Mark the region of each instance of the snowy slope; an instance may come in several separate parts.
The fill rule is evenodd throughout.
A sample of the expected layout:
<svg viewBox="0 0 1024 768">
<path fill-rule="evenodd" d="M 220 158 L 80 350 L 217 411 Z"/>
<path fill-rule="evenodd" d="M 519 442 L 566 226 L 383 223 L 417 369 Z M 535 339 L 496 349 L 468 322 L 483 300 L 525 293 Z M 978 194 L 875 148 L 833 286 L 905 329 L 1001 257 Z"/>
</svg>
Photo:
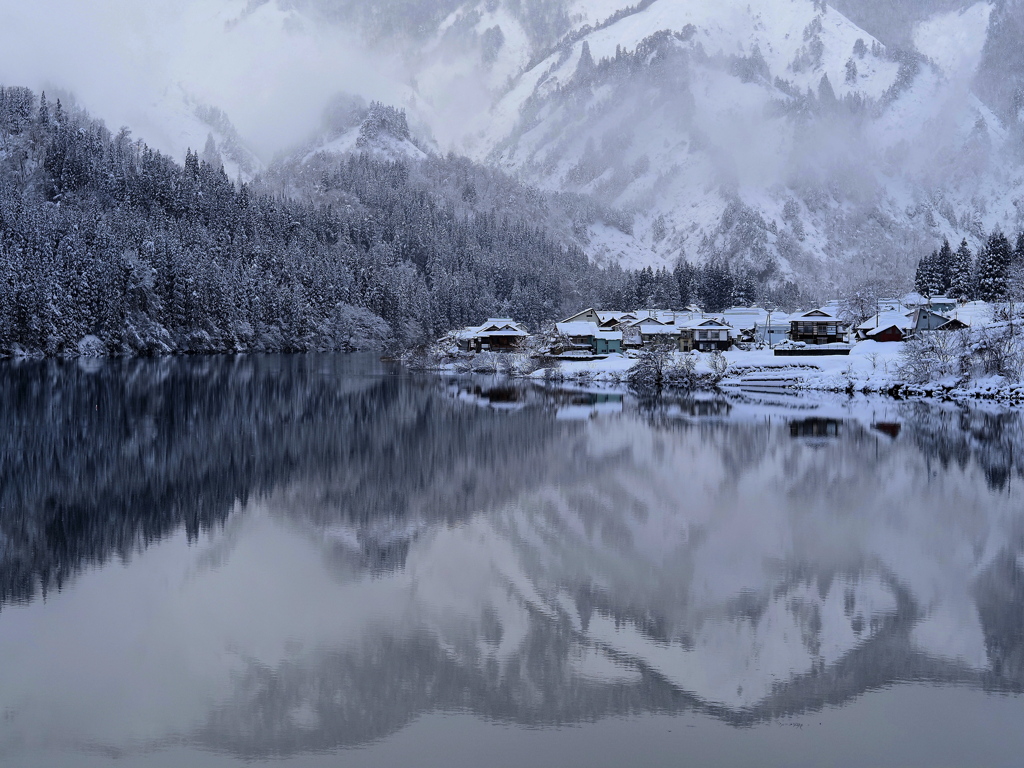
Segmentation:
<svg viewBox="0 0 1024 768">
<path fill-rule="evenodd" d="M 893 283 L 906 278 L 911 264 L 945 237 L 976 242 L 996 224 L 1012 232 L 1020 225 L 1015 202 L 1021 197 L 1020 168 L 1000 161 L 1007 135 L 994 115 L 969 90 L 987 34 L 988 3 L 926 21 L 917 34 L 919 54 L 893 54 L 839 13 L 808 0 L 772 0 L 755 5 L 738 0 L 710 3 L 655 1 L 647 7 L 569 41 L 524 73 L 490 111 L 488 126 L 465 145 L 468 150 L 547 189 L 581 191 L 636 213 L 633 233 L 592 232 L 592 257 L 631 266 L 669 263 L 683 253 L 693 261 L 723 255 L 767 277 L 816 276 L 825 286 L 842 280 L 849 264 L 875 266 Z M 594 19 L 611 10 L 608 2 L 581 3 Z M 580 66 L 585 46 L 596 65 Z"/>
<path fill-rule="evenodd" d="M 546 190 L 578 192 L 626 212 L 633 226 L 594 225 L 586 248 L 594 260 L 633 267 L 723 257 L 768 284 L 793 278 L 828 293 L 855 273 L 870 272 L 897 291 L 918 258 L 946 237 L 976 244 L 996 225 L 1012 233 L 1024 225 L 1024 167 L 1012 153 L 1020 137 L 972 94 L 994 6 L 984 1 L 925 19 L 914 33 L 915 52 L 891 52 L 837 10 L 815 0 L 557 0 L 541 5 L 497 0 L 447 1 L 448 16 L 412 31 L 401 24 L 366 41 L 358 6 L 347 2 L 348 16 L 328 13 L 338 4 L 317 0 L 191 0 L 178 4 L 55 0 L 55 25 L 42 37 L 32 7 L 0 0 L 10 6 L 0 27 L 0 81 L 76 93 L 79 103 L 115 128 L 123 124 L 155 147 L 180 158 L 188 147 L 201 152 L 211 134 L 231 177 L 249 175 L 282 150 L 345 152 L 355 149 L 358 133 L 323 129 L 323 112 L 341 92 L 405 109 L 417 129 L 415 146 L 376 146 L 383 155 L 413 157 L 421 150 L 452 150 L 509 171 Z M 223 122 L 198 119 L 202 104 L 223 109 Z"/>
</svg>

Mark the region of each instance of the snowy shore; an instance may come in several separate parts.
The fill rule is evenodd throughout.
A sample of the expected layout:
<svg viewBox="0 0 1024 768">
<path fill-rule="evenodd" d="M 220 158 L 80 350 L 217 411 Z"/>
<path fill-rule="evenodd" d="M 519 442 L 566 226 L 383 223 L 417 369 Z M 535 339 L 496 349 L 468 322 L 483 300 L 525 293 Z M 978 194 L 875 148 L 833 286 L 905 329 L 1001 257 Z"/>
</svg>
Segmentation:
<svg viewBox="0 0 1024 768">
<path fill-rule="evenodd" d="M 771 349 L 744 350 L 734 349 L 722 353 L 729 366 L 717 386 L 723 388 L 761 388 L 766 386 L 795 390 L 884 394 L 902 398 L 932 398 L 954 400 L 988 400 L 1010 405 L 1024 405 L 1024 384 L 1012 382 L 1001 376 L 989 376 L 968 381 L 949 376 L 925 383 L 908 382 L 902 371 L 904 344 L 863 341 L 853 346 L 849 355 L 821 356 L 806 355 L 776 356 Z M 504 373 L 537 381 L 576 382 L 599 386 L 623 387 L 637 362 L 635 353 L 609 355 L 603 359 L 580 360 L 560 360 L 554 365 L 534 369 L 520 356 L 494 356 Z M 675 353 L 674 362 L 678 363 L 688 356 L 694 359 L 694 372 L 706 381 L 712 378 L 712 354 L 694 353 Z M 450 364 L 442 366 L 443 372 L 454 373 L 467 364 Z"/>
</svg>

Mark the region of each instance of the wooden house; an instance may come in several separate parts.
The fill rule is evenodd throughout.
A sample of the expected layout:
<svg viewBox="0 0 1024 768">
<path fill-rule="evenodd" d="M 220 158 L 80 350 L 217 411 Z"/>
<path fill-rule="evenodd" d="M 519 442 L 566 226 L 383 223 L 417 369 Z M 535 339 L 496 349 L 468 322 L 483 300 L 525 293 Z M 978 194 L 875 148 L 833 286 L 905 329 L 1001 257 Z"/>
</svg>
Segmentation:
<svg viewBox="0 0 1024 768">
<path fill-rule="evenodd" d="M 836 344 L 844 342 L 845 328 L 842 322 L 829 309 L 821 308 L 802 313 L 796 313 L 790 317 L 790 341 L 814 345 Z"/>
<path fill-rule="evenodd" d="M 713 351 L 724 351 L 729 349 L 733 342 L 733 328 L 721 320 L 715 318 L 706 317 L 692 319 L 683 323 L 680 328 L 679 351 L 687 352 L 695 350 L 708 352 Z"/>
<path fill-rule="evenodd" d="M 467 328 L 457 334 L 458 347 L 466 351 L 478 353 L 486 351 L 497 352 L 509 352 L 518 350 L 529 335 L 520 324 L 509 318 L 490 318 L 481 326 Z"/>
</svg>

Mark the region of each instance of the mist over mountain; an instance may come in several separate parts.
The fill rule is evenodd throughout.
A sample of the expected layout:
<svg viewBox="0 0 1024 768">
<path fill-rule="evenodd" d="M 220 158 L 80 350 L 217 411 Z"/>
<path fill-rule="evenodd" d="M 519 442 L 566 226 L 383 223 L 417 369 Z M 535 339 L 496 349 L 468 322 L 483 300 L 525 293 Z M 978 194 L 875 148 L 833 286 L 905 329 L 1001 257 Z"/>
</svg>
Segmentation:
<svg viewBox="0 0 1024 768">
<path fill-rule="evenodd" d="M 760 284 L 796 283 L 820 297 L 867 281 L 892 292 L 908 287 L 915 263 L 946 239 L 979 245 L 993 228 L 1015 233 L 1023 224 L 1024 172 L 1022 109 L 1024 4 L 1017 1 L 883 0 L 723 0 L 717 3 L 674 0 L 379 0 L 194 0 L 183 4 L 55 3 L 53 22 L 44 26 L 31 6 L 0 0 L 9 23 L 0 32 L 0 81 L 71 95 L 111 126 L 125 124 L 152 147 L 181 158 L 189 147 L 222 163 L 230 178 L 252 179 L 270 166 L 295 172 L 318 153 L 416 159 L 450 152 L 510 174 L 549 193 L 572 193 L 616 214 L 593 220 L 575 234 L 592 262 L 633 268 L 671 266 L 681 257 L 695 263 L 722 262 Z M 373 101 L 405 110 L 407 125 L 397 144 L 359 138 L 365 109 Z"/>
</svg>

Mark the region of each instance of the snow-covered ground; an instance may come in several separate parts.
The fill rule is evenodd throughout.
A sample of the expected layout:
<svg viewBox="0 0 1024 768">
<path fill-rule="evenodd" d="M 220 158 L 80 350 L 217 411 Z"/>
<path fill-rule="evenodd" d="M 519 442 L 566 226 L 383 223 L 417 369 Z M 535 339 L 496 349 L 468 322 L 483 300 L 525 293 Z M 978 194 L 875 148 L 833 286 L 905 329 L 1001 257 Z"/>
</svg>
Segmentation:
<svg viewBox="0 0 1024 768">
<path fill-rule="evenodd" d="M 726 388 L 765 388 L 764 379 L 775 379 L 781 382 L 773 388 L 838 392 L 897 393 L 906 396 L 995 399 L 1016 403 L 1024 402 L 1024 386 L 996 376 L 975 380 L 966 385 L 949 378 L 922 385 L 909 383 L 901 371 L 904 343 L 867 340 L 854 345 L 849 355 L 819 356 L 776 356 L 773 349 L 740 350 L 735 348 L 723 353 L 729 367 L 719 386 Z M 554 379 L 560 382 L 581 382 L 607 390 L 624 391 L 626 378 L 638 360 L 634 354 L 613 354 L 601 360 L 559 360 L 555 371 L 543 367 L 527 375 L 538 382 Z M 688 353 L 696 359 L 695 373 L 709 378 L 712 374 L 710 353 Z M 685 353 L 676 353 L 675 363 L 682 362 Z M 448 367 L 445 372 L 454 372 L 454 367 Z"/>
</svg>

